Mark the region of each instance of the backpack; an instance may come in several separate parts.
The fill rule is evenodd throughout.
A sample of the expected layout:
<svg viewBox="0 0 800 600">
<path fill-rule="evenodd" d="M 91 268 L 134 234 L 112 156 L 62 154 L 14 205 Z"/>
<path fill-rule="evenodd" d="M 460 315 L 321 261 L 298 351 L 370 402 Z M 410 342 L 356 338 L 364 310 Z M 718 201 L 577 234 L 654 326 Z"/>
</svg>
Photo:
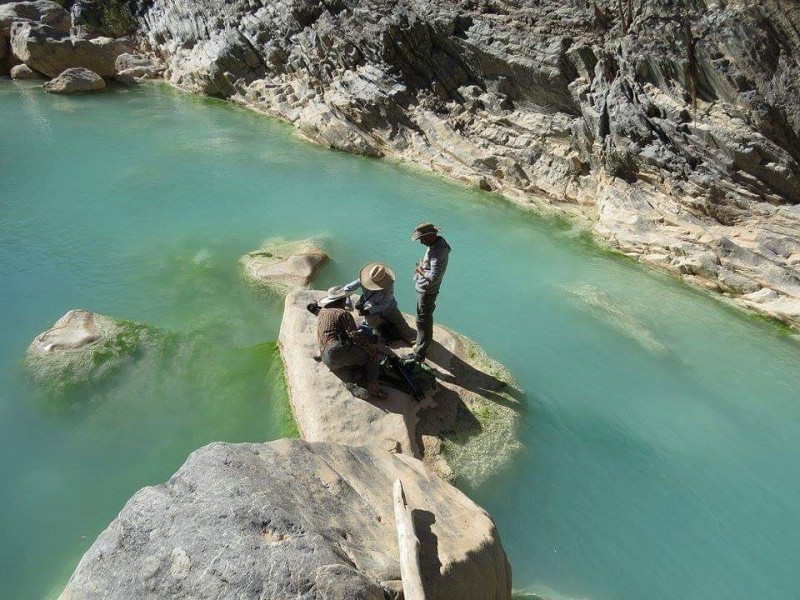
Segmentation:
<svg viewBox="0 0 800 600">
<path fill-rule="evenodd" d="M 423 400 L 427 391 L 436 389 L 436 377 L 434 371 L 427 365 L 412 359 L 404 359 L 390 355 L 384 358 L 380 364 L 380 379 L 384 384 L 409 394 L 417 401 Z"/>
</svg>

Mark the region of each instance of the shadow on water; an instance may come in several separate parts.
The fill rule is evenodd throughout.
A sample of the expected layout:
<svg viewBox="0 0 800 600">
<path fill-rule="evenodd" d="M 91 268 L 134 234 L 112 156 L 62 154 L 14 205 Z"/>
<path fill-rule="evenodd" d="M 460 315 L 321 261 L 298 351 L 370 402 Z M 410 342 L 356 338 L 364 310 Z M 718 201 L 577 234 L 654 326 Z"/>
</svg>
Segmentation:
<svg viewBox="0 0 800 600">
<path fill-rule="evenodd" d="M 448 350 L 437 341 L 432 342 L 429 360 L 439 367 L 436 371 L 439 380 L 459 386 L 481 396 L 518 412 L 523 409 L 523 392 L 514 386 L 490 373 L 486 370 L 477 369 L 454 353 Z M 514 401 L 510 401 L 508 396 L 510 396 Z"/>
</svg>

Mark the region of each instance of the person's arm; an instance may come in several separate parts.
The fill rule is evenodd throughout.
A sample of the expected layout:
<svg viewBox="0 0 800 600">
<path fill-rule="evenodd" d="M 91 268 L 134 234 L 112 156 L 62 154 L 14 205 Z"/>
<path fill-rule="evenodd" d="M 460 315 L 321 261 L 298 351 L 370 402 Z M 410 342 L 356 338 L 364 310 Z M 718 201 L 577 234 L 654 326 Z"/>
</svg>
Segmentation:
<svg viewBox="0 0 800 600">
<path fill-rule="evenodd" d="M 361 287 L 361 285 L 360 280 L 356 280 L 351 282 L 344 286 L 343 285 L 343 290 L 347 292 L 352 292 Z"/>
<path fill-rule="evenodd" d="M 356 327 L 355 321 L 350 313 L 346 313 L 344 316 L 346 323 L 347 335 L 354 344 L 364 349 L 367 353 L 371 361 L 375 362 L 379 361 L 378 349 L 376 345 L 370 341 L 364 333 Z"/>
</svg>

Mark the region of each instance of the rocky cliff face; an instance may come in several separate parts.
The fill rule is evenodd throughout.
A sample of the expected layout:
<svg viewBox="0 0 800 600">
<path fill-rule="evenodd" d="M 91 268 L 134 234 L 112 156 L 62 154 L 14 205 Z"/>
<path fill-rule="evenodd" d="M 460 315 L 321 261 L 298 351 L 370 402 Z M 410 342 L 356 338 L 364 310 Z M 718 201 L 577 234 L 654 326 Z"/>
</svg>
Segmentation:
<svg viewBox="0 0 800 600">
<path fill-rule="evenodd" d="M 678 273 L 691 282 L 729 294 L 739 302 L 796 324 L 800 323 L 800 164 L 800 6 L 793 0 L 523 0 L 288 0 L 280 2 L 261 0 L 142 0 L 137 12 L 145 45 L 167 60 L 169 81 L 185 89 L 234 100 L 294 123 L 309 138 L 333 147 L 372 156 L 395 155 L 489 190 L 499 190 L 519 202 L 584 216 L 603 240 L 640 260 Z"/>
</svg>

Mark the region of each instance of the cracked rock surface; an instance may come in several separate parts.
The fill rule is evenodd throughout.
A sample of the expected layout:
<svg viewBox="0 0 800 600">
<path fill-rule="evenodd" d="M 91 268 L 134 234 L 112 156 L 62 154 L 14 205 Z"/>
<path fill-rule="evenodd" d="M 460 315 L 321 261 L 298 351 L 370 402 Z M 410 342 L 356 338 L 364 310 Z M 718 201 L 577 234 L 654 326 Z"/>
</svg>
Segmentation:
<svg viewBox="0 0 800 600">
<path fill-rule="evenodd" d="M 212 444 L 195 451 L 166 484 L 140 489 L 86 553 L 58 600 L 96 600 L 110 598 L 170 599 L 269 598 L 273 600 L 384 600 L 386 589 L 396 589 L 400 574 L 392 494 L 394 478 L 401 478 L 421 542 L 421 562 L 427 597 L 432 600 L 508 600 L 512 576 L 493 521 L 484 510 L 430 471 L 416 459 L 376 449 L 282 440 L 264 444 Z"/>
<path fill-rule="evenodd" d="M 405 2 L 374 0 L 230 0 L 141 0 L 138 17 L 142 42 L 167 63 L 166 79 L 184 89 L 229 99 L 291 122 L 310 139 L 335 148 L 371 156 L 397 156 L 488 190 L 498 190 L 524 205 L 580 216 L 605 243 L 653 266 L 673 272 L 693 284 L 731 296 L 740 303 L 798 326 L 800 310 L 800 165 L 800 6 L 793 0 L 766 0 L 756 3 L 739 0 L 412 0 Z"/>
</svg>

